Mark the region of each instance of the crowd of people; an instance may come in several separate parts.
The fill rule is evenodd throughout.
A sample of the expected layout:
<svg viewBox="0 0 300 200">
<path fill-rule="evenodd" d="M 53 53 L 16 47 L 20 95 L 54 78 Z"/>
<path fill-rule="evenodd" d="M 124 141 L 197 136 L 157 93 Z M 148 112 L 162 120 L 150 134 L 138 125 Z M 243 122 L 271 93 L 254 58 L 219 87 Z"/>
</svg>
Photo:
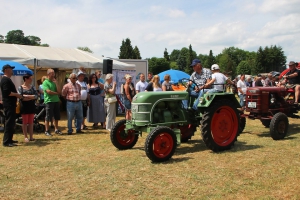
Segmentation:
<svg viewBox="0 0 300 200">
<path fill-rule="evenodd" d="M 35 110 L 35 103 L 39 97 L 40 103 L 44 103 L 46 112 L 45 117 L 45 135 L 52 136 L 50 128 L 54 128 L 54 133 L 60 135 L 62 134 L 58 127 L 60 116 L 60 95 L 66 100 L 67 121 L 67 134 L 71 135 L 73 132 L 73 119 L 75 125 L 76 133 L 83 133 L 87 128 L 85 121 L 93 123 L 92 127 L 95 129 L 99 128 L 109 130 L 110 132 L 115 123 L 116 115 L 116 82 L 113 81 L 113 74 L 106 74 L 105 81 L 101 79 L 101 71 L 99 70 L 87 76 L 83 68 L 77 74 L 71 73 L 67 82 L 61 89 L 55 77 L 55 72 L 52 68 L 47 70 L 47 75 L 42 77 L 38 90 L 32 86 L 32 74 L 27 74 L 23 76 L 24 83 L 16 89 L 15 85 L 10 78 L 13 74 L 14 67 L 6 64 L 2 69 L 4 75 L 0 82 L 3 101 L 3 105 L 5 114 L 5 127 L 3 141 L 3 146 L 10 147 L 14 146 L 17 141 L 13 140 L 13 135 L 15 131 L 16 107 L 18 98 L 22 105 L 21 116 L 22 114 L 22 128 L 25 142 L 34 141 L 33 132 L 33 125 Z M 220 68 L 217 64 L 213 64 L 210 70 L 203 67 L 199 59 L 194 59 L 190 66 L 194 71 L 190 77 L 190 85 L 196 84 L 189 93 L 196 98 L 192 108 L 197 110 L 197 106 L 205 93 L 212 93 L 224 91 L 224 84 L 235 84 L 233 81 L 220 72 Z M 247 87 L 281 87 L 285 86 L 295 88 L 295 103 L 298 104 L 300 89 L 300 72 L 296 67 L 297 63 L 291 61 L 289 64 L 289 70 L 280 82 L 278 74 L 270 72 L 267 77 L 259 75 L 253 79 L 249 78 L 245 81 L 245 74 L 241 74 L 239 79 L 236 84 L 241 105 L 244 108 L 245 96 Z M 124 103 L 126 111 L 126 119 L 131 120 L 131 105 L 133 98 L 137 93 L 146 92 L 172 91 L 171 79 L 170 75 L 165 75 L 164 80 L 161 85 L 160 77 L 149 72 L 146 81 L 145 74 L 140 74 L 140 79 L 134 87 L 131 75 L 125 74 L 125 83 L 121 85 L 124 92 Z"/>
</svg>

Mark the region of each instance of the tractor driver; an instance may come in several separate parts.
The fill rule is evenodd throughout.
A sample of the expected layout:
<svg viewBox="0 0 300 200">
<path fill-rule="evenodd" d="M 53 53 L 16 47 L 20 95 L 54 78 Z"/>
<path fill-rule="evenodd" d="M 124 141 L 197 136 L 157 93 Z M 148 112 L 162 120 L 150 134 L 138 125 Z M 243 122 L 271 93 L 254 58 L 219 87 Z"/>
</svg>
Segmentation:
<svg viewBox="0 0 300 200">
<path fill-rule="evenodd" d="M 203 67 L 200 60 L 198 59 L 194 59 L 191 64 L 190 67 L 194 67 L 193 68 L 194 71 L 190 77 L 190 80 L 191 80 L 193 80 L 197 85 L 191 93 L 191 96 L 193 96 L 197 98 L 193 106 L 195 108 L 197 107 L 199 102 L 199 98 L 211 88 L 211 86 L 209 85 L 204 85 L 212 79 L 212 74 L 210 70 Z M 194 84 L 190 81 L 190 83 L 189 83 L 190 85 Z"/>
<path fill-rule="evenodd" d="M 293 103 L 297 104 L 299 103 L 300 87 L 300 72 L 296 67 L 298 63 L 293 62 L 295 61 L 290 61 L 289 64 L 289 70 L 286 75 L 283 76 L 284 80 L 283 83 L 286 83 L 286 87 L 291 88 L 295 88 L 295 102 Z"/>
</svg>

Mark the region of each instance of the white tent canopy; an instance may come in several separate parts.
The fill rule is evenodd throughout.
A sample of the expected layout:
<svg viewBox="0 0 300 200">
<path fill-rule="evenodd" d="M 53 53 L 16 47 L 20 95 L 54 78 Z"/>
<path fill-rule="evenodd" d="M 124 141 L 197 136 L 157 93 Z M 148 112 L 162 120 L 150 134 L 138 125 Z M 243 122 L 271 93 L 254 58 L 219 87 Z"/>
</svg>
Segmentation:
<svg viewBox="0 0 300 200">
<path fill-rule="evenodd" d="M 86 68 L 97 69 L 103 69 L 103 59 L 108 59 L 103 57 L 98 57 L 90 53 L 74 48 L 71 49 L 63 48 L 46 47 L 21 45 L 9 44 L 0 43 L 0 60 L 11 60 L 26 65 L 31 68 L 33 68 L 36 66 L 44 68 L 74 69 L 82 67 Z M 126 70 L 135 70 L 135 64 L 127 64 L 119 61 L 113 60 L 113 69 Z"/>
</svg>

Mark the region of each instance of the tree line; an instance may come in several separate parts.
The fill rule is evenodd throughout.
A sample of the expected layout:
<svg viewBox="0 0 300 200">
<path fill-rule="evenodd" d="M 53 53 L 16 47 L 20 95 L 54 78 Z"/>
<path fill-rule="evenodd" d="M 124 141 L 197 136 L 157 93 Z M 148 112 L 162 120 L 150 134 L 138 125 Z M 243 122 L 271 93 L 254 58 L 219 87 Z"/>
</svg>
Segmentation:
<svg viewBox="0 0 300 200">
<path fill-rule="evenodd" d="M 193 59 L 197 58 L 201 60 L 203 67 L 208 68 L 213 64 L 217 63 L 223 73 L 231 74 L 233 77 L 239 74 L 248 74 L 255 75 L 272 71 L 276 71 L 280 72 L 286 69 L 286 57 L 282 48 L 282 47 L 274 45 L 264 47 L 259 47 L 257 51 L 248 51 L 235 47 L 224 48 L 220 54 L 214 56 L 212 50 L 209 50 L 208 54 L 197 54 L 192 48 L 191 43 L 188 48 L 184 47 L 180 49 L 174 49 L 169 55 L 167 48 L 164 49 L 163 56 L 158 58 L 158 57 L 147 58 L 149 70 L 154 74 L 157 74 L 166 70 L 173 69 L 184 71 L 189 74 L 192 73 L 192 68 L 189 67 Z M 0 43 L 16 44 L 38 46 L 44 46 L 49 47 L 49 44 L 42 44 L 39 37 L 30 35 L 26 37 L 22 30 L 12 30 L 7 33 L 6 36 L 0 35 Z M 120 48 L 119 59 L 142 59 L 138 46 L 133 47 L 129 38 L 127 38 L 122 40 Z M 77 47 L 78 49 L 92 53 L 94 52 L 88 47 Z"/>
</svg>

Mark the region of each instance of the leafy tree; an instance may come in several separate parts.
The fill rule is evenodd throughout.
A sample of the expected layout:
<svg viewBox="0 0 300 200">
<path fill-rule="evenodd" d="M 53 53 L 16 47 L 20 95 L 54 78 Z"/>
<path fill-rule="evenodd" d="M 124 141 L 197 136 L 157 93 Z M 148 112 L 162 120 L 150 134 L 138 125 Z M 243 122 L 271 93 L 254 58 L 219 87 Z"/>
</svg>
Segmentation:
<svg viewBox="0 0 300 200">
<path fill-rule="evenodd" d="M 160 58 L 152 57 L 152 58 L 148 60 L 149 71 L 151 71 L 154 75 L 159 74 L 159 73 L 170 69 L 170 62 L 169 62 L 164 58 Z"/>
<path fill-rule="evenodd" d="M 203 67 L 208 68 L 204 66 L 204 65 L 208 59 L 208 55 L 200 54 L 199 53 L 198 57 L 200 60 L 203 66 Z"/>
<path fill-rule="evenodd" d="M 29 44 L 28 45 L 36 46 L 40 46 L 41 44 L 41 39 L 39 37 L 35 36 L 26 36 L 25 38 L 26 42 L 27 40 Z"/>
<path fill-rule="evenodd" d="M 179 70 L 184 71 L 185 71 L 185 68 L 186 70 L 188 64 L 189 52 L 188 48 L 184 47 L 180 50 L 179 58 L 178 56 L 177 63 Z"/>
<path fill-rule="evenodd" d="M 168 61 L 170 61 L 170 57 L 168 53 L 167 48 L 165 48 L 164 54 L 164 58 Z"/>
<path fill-rule="evenodd" d="M 236 65 L 229 55 L 227 54 L 221 54 L 221 56 L 219 56 L 219 60 L 218 63 L 220 67 L 220 70 L 224 73 L 231 74 L 234 78 L 236 75 Z"/>
<path fill-rule="evenodd" d="M 180 51 L 180 50 L 175 49 L 171 52 L 170 57 L 170 61 L 178 62 L 177 61 L 179 57 Z"/>
<path fill-rule="evenodd" d="M 193 70 L 190 66 L 190 65 L 195 58 L 197 58 L 197 55 L 195 51 L 194 52 L 190 43 L 188 52 L 187 65 L 185 71 L 186 72 L 189 74 L 190 74 L 194 71 Z"/>
<path fill-rule="evenodd" d="M 28 45 L 29 44 L 25 44 L 28 43 L 28 38 L 26 41 L 25 38 L 24 34 L 22 30 L 11 30 L 13 31 L 9 31 L 6 36 L 5 43 L 14 44 L 24 44 Z"/>
<path fill-rule="evenodd" d="M 285 65 L 286 61 L 286 57 L 284 54 L 284 52 L 280 46 L 278 48 L 276 45 L 270 47 L 266 46 L 264 49 L 261 47 L 259 47 L 259 48 L 256 55 L 255 73 L 264 73 L 272 71 L 277 71 L 281 72 L 282 71 L 286 68 Z"/>
<path fill-rule="evenodd" d="M 77 49 L 91 53 L 93 53 L 93 52 L 90 48 L 86 46 L 87 47 L 77 47 Z"/>
<path fill-rule="evenodd" d="M 247 62 L 249 61 L 241 61 L 237 67 L 237 74 L 251 74 L 251 68 L 249 63 Z"/>
<path fill-rule="evenodd" d="M 141 59 L 140 51 L 139 50 L 137 46 L 135 46 L 133 50 L 134 55 L 133 59 Z"/>
<path fill-rule="evenodd" d="M 6 36 L 4 42 L 10 44 L 19 44 L 24 45 L 41 46 L 50 46 L 47 44 L 41 44 L 41 39 L 39 37 L 35 36 L 30 36 L 32 35 L 26 36 L 25 36 L 22 30 L 11 30 L 13 31 L 9 31 Z"/>
<path fill-rule="evenodd" d="M 126 38 L 125 41 L 123 39 L 122 44 L 120 48 L 119 59 L 135 59 L 139 56 L 140 58 L 140 55 L 136 55 L 134 54 L 138 52 L 134 52 L 133 48 L 131 44 L 131 40 L 128 38 Z"/>
<path fill-rule="evenodd" d="M 205 68 L 209 68 L 210 69 L 212 65 L 216 63 L 216 60 L 214 56 L 213 57 L 213 53 L 211 49 L 209 53 L 209 54 L 206 61 L 205 60 L 204 66 Z"/>
<path fill-rule="evenodd" d="M 4 36 L 0 34 L 0 43 L 4 43 Z"/>
</svg>

